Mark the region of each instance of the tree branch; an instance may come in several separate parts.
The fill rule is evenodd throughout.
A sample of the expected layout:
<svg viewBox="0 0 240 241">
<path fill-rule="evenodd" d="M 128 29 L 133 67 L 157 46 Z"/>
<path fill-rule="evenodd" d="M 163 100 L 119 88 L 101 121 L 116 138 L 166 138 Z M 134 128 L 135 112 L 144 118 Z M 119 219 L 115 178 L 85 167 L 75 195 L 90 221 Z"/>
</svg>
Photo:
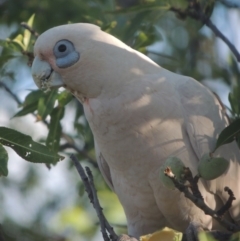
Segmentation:
<svg viewBox="0 0 240 241">
<path fill-rule="evenodd" d="M 189 191 L 189 187 L 179 182 L 176 178 L 174 174 L 171 170 L 171 168 L 167 167 L 164 172 L 166 176 L 168 176 L 173 182 L 175 186 L 180 192 L 184 193 L 185 197 L 189 199 L 198 207 L 202 210 L 203 210 L 206 215 L 209 215 L 216 220 L 224 227 L 228 230 L 232 232 L 239 232 L 240 230 L 240 226 L 237 225 L 228 221 L 229 220 L 224 219 L 223 216 L 218 215 L 219 211 L 215 211 L 208 207 L 205 203 L 203 199 L 198 197 L 194 196 L 194 194 Z M 225 205 L 224 210 L 224 214 L 227 211 L 226 207 L 227 205 L 228 209 L 230 208 L 229 203 L 231 199 L 232 201 L 233 195 L 230 193 L 232 193 L 229 188 L 225 188 L 225 189 L 229 194 L 229 199 Z M 190 183 L 190 187 L 192 185 L 191 181 Z M 223 212 L 220 211 L 221 215 Z"/>
<path fill-rule="evenodd" d="M 91 172 L 89 168 L 87 166 L 86 168 L 87 176 L 83 168 L 78 160 L 75 155 L 72 154 L 70 157 L 80 176 L 84 184 L 85 188 L 85 190 L 88 194 L 89 199 L 97 213 L 100 222 L 101 230 L 103 237 L 105 241 L 109 241 L 110 240 L 115 241 L 119 240 L 117 235 L 112 228 L 103 214 L 101 206 L 100 206 L 96 191 L 93 180 L 93 177 Z"/>
<path fill-rule="evenodd" d="M 239 63 L 240 61 L 240 54 L 236 48 L 224 34 L 217 28 L 215 24 L 213 24 L 211 20 L 203 13 L 202 12 L 200 8 L 199 10 L 199 6 L 197 3 L 198 8 L 194 9 L 195 8 L 187 8 L 186 10 L 182 10 L 178 8 L 172 7 L 169 10 L 179 14 L 181 16 L 188 16 L 196 20 L 200 21 L 207 26 L 213 31 L 215 35 L 224 41 L 230 49 L 236 58 Z"/>
<path fill-rule="evenodd" d="M 210 19 L 204 18 L 203 18 L 202 22 L 206 24 L 206 26 L 207 26 L 214 32 L 216 36 L 223 40 L 228 46 L 232 52 L 235 56 L 238 62 L 240 62 L 240 54 L 236 48 L 224 34 L 223 36 L 223 33 L 215 26 L 217 25 L 214 25 Z"/>
<path fill-rule="evenodd" d="M 236 199 L 231 189 L 227 187 L 225 187 L 224 190 L 226 193 L 227 191 L 229 195 L 229 199 L 228 200 L 223 207 L 218 210 L 217 213 L 218 216 L 222 216 L 229 210 L 232 205 L 232 203 L 235 199 L 236 201 Z"/>
<path fill-rule="evenodd" d="M 34 35 L 34 37 L 38 38 L 39 35 L 37 31 L 36 31 L 25 22 L 22 22 L 20 25 L 24 28 L 31 32 L 32 35 Z"/>
<path fill-rule="evenodd" d="M 90 157 L 85 149 L 81 149 L 78 147 L 77 147 L 75 143 L 72 143 L 68 142 L 60 146 L 60 150 L 64 150 L 65 149 L 70 148 L 74 149 L 78 153 L 86 158 L 87 158 L 88 162 L 92 164 L 95 168 L 98 168 L 98 164 L 97 164 L 96 160 L 95 160 L 91 157 Z"/>
<path fill-rule="evenodd" d="M 107 229 L 106 225 L 106 221 L 107 221 L 102 212 L 103 209 L 101 207 L 99 203 L 98 196 L 97 198 L 97 193 L 95 188 L 92 174 L 91 170 L 87 167 L 86 166 L 86 171 L 89 178 L 89 182 L 91 190 L 93 197 L 94 202 L 93 204 L 100 222 L 101 230 L 104 240 L 108 240 L 109 238 L 106 229 Z M 110 230 L 113 231 L 113 229 Z M 117 236 L 116 239 L 117 241 Z"/>
</svg>

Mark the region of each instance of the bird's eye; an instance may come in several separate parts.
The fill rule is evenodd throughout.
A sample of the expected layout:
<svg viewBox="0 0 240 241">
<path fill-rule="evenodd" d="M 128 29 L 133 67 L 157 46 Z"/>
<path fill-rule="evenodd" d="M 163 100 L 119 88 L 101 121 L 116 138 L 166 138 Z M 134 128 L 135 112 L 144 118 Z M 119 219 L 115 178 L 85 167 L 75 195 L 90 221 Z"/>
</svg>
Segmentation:
<svg viewBox="0 0 240 241">
<path fill-rule="evenodd" d="M 63 40 L 58 41 L 54 47 L 53 52 L 54 50 L 54 55 L 57 57 L 63 57 L 67 55 L 73 51 L 74 51 L 74 47 L 73 43 L 68 40 L 63 39 Z"/>
<path fill-rule="evenodd" d="M 60 52 L 65 52 L 67 48 L 66 45 L 62 44 L 58 46 L 59 53 Z"/>
<path fill-rule="evenodd" d="M 70 66 L 74 64 L 79 60 L 80 56 L 79 52 L 76 51 L 74 45 L 71 41 L 64 39 L 62 39 L 56 43 L 53 49 L 53 52 L 56 59 L 56 65 L 60 68 L 65 68 Z"/>
</svg>

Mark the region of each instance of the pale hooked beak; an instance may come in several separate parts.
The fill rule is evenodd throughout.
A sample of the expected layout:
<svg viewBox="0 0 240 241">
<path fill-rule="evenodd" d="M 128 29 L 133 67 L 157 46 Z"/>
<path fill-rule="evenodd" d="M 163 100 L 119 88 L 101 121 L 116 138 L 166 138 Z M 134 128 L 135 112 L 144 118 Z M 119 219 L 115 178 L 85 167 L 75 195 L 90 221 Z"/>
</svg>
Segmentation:
<svg viewBox="0 0 240 241">
<path fill-rule="evenodd" d="M 40 60 L 37 56 L 36 56 L 33 62 L 31 72 L 35 83 L 38 87 L 39 88 L 45 90 L 51 90 L 49 89 L 54 87 L 56 88 L 64 85 L 64 83 L 60 74 L 59 74 L 53 70 L 48 62 Z"/>
</svg>

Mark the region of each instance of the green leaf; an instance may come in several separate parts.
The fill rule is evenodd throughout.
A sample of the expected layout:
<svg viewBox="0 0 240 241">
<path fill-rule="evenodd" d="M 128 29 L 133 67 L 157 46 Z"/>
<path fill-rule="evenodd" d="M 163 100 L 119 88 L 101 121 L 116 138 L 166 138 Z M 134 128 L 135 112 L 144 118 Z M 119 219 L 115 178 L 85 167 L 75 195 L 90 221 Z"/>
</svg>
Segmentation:
<svg viewBox="0 0 240 241">
<path fill-rule="evenodd" d="M 31 137 L 27 135 L 21 133 L 15 130 L 4 127 L 0 127 L 0 144 L 5 145 L 12 148 L 18 155 L 27 161 L 35 163 L 40 163 L 53 164 L 63 159 L 65 158 L 61 156 L 60 156 L 54 152 L 49 150 L 46 146 L 43 145 L 33 141 Z"/>
<path fill-rule="evenodd" d="M 213 152 L 216 151 L 217 148 L 225 144 L 230 143 L 234 140 L 236 136 L 240 131 L 240 119 L 237 119 L 234 121 L 220 133 L 219 137 L 218 137 L 216 145 Z"/>
<path fill-rule="evenodd" d="M 141 30 L 137 32 L 136 36 L 134 40 L 134 44 L 133 47 L 139 51 L 142 50 L 142 51 L 146 51 L 147 50 L 143 48 L 152 44 L 156 41 L 156 35 L 154 26 L 152 26 L 144 27 L 146 26 L 142 27 L 141 26 Z"/>
<path fill-rule="evenodd" d="M 202 241 L 217 241 L 211 234 L 204 232 L 199 232 L 198 237 L 199 240 Z"/>
<path fill-rule="evenodd" d="M 58 152 L 59 148 L 60 138 L 61 138 L 62 128 L 60 122 L 64 115 L 64 107 L 55 107 L 51 114 L 51 119 L 49 127 L 49 131 L 48 136 L 46 142 L 47 147 L 52 151 L 57 152 Z"/>
<path fill-rule="evenodd" d="M 59 105 L 63 107 L 64 106 L 68 104 L 73 98 L 72 94 L 70 93 L 68 92 L 70 91 L 64 91 L 58 95 L 58 101 Z"/>
<path fill-rule="evenodd" d="M 41 98 L 45 98 L 46 94 L 41 90 L 36 90 L 31 92 L 26 96 L 25 100 L 21 106 L 23 106 L 22 110 L 21 110 L 14 115 L 13 118 L 23 116 L 33 112 L 38 109 L 38 102 Z"/>
<path fill-rule="evenodd" d="M 18 36 L 12 40 L 12 42 L 16 43 L 23 49 L 21 50 L 25 50 L 25 46 L 23 44 L 23 35 L 19 34 L 20 35 L 16 35 Z"/>
<path fill-rule="evenodd" d="M 0 45 L 1 47 L 5 47 L 6 43 L 6 40 L 4 39 L 0 39 Z"/>
<path fill-rule="evenodd" d="M 30 113 L 33 113 L 36 109 L 37 111 L 38 105 L 38 103 L 36 102 L 34 103 L 33 103 L 23 107 L 22 110 L 18 111 L 13 117 L 13 118 L 18 117 L 20 117 L 26 115 Z"/>
<path fill-rule="evenodd" d="M 11 41 L 13 40 L 7 39 L 5 40 L 0 40 L 0 46 L 4 47 L 3 48 L 0 55 L 0 59 L 2 62 L 3 60 L 5 64 L 9 59 L 22 56 L 21 50 L 22 52 L 22 46 L 21 46 L 16 42 Z"/>
<path fill-rule="evenodd" d="M 8 174 L 8 170 L 7 166 L 8 162 L 8 154 L 4 147 L 1 144 L 0 146 L 0 176 L 3 175 L 3 176 L 7 176 Z"/>
<path fill-rule="evenodd" d="M 24 103 L 23 101 L 23 106 L 27 106 L 31 104 L 36 103 L 40 100 L 39 99 L 45 96 L 45 93 L 41 90 L 37 90 L 30 92 L 26 97 Z"/>
<path fill-rule="evenodd" d="M 24 29 L 23 38 L 23 44 L 25 49 L 23 50 L 27 50 L 27 48 L 28 48 L 31 37 L 31 33 L 30 31 L 26 29 L 25 31 Z M 28 23 L 27 21 L 28 26 L 32 27 L 35 15 L 36 14 L 33 14 L 28 21 Z"/>
<path fill-rule="evenodd" d="M 0 72 L 1 72 L 5 69 L 7 69 L 3 66 L 10 60 L 17 57 L 22 57 L 22 52 L 21 54 L 22 49 L 23 48 L 19 46 L 19 44 L 13 42 L 9 42 L 12 40 L 0 40 L 0 46 L 2 46 L 3 47 L 0 52 Z M 2 72 L 1 75 L 3 75 Z"/>
<path fill-rule="evenodd" d="M 54 91 L 49 92 L 39 99 L 38 104 L 38 112 L 37 116 L 38 120 L 45 120 L 45 119 L 52 111 L 54 107 L 55 101 L 57 97 L 57 90 L 52 90 Z"/>
</svg>

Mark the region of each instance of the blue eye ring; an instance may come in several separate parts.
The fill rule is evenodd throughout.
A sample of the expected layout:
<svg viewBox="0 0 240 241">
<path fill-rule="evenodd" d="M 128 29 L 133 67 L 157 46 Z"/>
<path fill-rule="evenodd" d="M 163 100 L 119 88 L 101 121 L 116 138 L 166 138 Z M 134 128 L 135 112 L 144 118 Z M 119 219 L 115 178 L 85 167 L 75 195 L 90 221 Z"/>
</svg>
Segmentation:
<svg viewBox="0 0 240 241">
<path fill-rule="evenodd" d="M 66 68 L 71 66 L 77 62 L 80 58 L 80 54 L 75 49 L 74 44 L 70 41 L 66 39 L 62 39 L 55 44 L 53 51 L 54 55 L 56 58 L 56 65 L 60 68 Z"/>
</svg>

